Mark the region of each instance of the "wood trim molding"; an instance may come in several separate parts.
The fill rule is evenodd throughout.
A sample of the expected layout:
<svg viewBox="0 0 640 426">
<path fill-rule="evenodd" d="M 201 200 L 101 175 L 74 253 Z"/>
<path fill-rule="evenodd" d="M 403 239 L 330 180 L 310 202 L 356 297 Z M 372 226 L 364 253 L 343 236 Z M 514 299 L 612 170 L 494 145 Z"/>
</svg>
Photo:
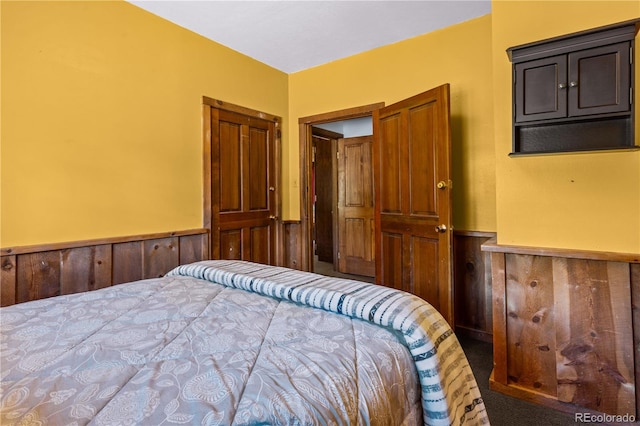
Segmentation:
<svg viewBox="0 0 640 426">
<path fill-rule="evenodd" d="M 454 229 L 453 234 L 454 232 L 454 236 L 468 237 L 489 238 L 496 238 L 496 232 L 480 231 L 474 231 L 462 230 Z"/>
<path fill-rule="evenodd" d="M 211 241 L 214 237 L 212 224 L 211 220 L 212 216 L 212 149 L 211 145 L 212 129 L 212 110 L 211 106 L 207 104 L 202 104 L 202 121 L 203 125 L 202 134 L 203 164 L 203 227 L 209 231 L 210 238 L 209 245 L 207 249 L 208 257 L 212 258 L 211 247 Z"/>
<path fill-rule="evenodd" d="M 591 260 L 598 260 L 622 262 L 636 263 L 640 263 L 640 254 L 581 250 L 566 249 L 535 247 L 498 244 L 495 238 L 482 244 L 483 251 L 502 253 L 519 254 L 568 258 Z"/>
<path fill-rule="evenodd" d="M 320 124 L 328 122 L 344 120 L 362 117 L 371 115 L 372 111 L 379 109 L 385 106 L 385 102 L 380 102 L 371 104 L 330 112 L 313 115 L 312 116 L 302 117 L 298 120 L 299 124 Z"/>
<path fill-rule="evenodd" d="M 325 139 L 339 139 L 344 137 L 344 135 L 343 134 L 328 130 L 317 127 L 313 127 L 313 131 L 312 132 L 313 136 L 314 136 Z"/>
<path fill-rule="evenodd" d="M 62 250 L 90 246 L 131 242 L 165 238 L 207 234 L 209 230 L 202 228 L 196 229 L 166 232 L 118 237 L 114 237 L 99 239 L 82 240 L 76 241 L 34 245 L 0 248 L 0 255 L 4 256 L 43 252 L 47 251 Z"/>
<path fill-rule="evenodd" d="M 252 109 L 209 97 L 203 96 L 203 104 L 211 107 L 250 116 L 254 116 L 265 120 L 272 121 L 279 123 L 282 121 L 281 118 L 275 115 Z"/>
</svg>

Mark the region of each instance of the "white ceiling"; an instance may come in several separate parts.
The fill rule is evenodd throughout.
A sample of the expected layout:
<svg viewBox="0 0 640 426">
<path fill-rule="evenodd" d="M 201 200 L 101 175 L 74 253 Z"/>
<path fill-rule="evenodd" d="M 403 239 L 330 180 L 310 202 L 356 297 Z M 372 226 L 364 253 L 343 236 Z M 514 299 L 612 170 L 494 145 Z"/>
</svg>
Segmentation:
<svg viewBox="0 0 640 426">
<path fill-rule="evenodd" d="M 288 1 L 282 0 L 263 0 L 259 1 L 241 0 L 230 1 L 210 0 L 127 0 L 132 4 L 286 73 L 292 73 L 429 32 L 490 13 L 492 4 L 490 0 L 326 0 L 321 1 L 309 0 Z"/>
</svg>

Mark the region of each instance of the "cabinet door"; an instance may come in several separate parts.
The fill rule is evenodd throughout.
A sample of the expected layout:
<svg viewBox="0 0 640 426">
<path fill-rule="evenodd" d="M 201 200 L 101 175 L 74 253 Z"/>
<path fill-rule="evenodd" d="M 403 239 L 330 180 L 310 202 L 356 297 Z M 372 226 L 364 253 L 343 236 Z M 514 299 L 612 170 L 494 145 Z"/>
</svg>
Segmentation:
<svg viewBox="0 0 640 426">
<path fill-rule="evenodd" d="M 566 54 L 542 59 L 515 64 L 515 122 L 522 122 L 567 117 L 567 100 L 566 93 L 567 59 Z"/>
<path fill-rule="evenodd" d="M 569 116 L 578 116 L 590 114 L 598 114 L 630 111 L 630 69 L 629 55 L 630 47 L 628 41 L 597 48 L 589 49 L 569 54 Z"/>
</svg>

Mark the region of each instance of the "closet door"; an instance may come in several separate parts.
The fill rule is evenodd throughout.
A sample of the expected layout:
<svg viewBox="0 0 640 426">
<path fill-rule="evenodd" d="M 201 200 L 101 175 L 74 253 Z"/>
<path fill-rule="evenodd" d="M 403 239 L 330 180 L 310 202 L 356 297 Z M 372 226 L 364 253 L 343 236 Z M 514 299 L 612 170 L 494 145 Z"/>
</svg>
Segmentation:
<svg viewBox="0 0 640 426">
<path fill-rule="evenodd" d="M 278 212 L 277 200 L 276 127 L 277 120 L 263 118 L 234 111 L 211 108 L 211 176 L 210 180 L 211 208 L 211 258 L 216 259 L 235 259 L 267 264 L 277 264 Z"/>
</svg>

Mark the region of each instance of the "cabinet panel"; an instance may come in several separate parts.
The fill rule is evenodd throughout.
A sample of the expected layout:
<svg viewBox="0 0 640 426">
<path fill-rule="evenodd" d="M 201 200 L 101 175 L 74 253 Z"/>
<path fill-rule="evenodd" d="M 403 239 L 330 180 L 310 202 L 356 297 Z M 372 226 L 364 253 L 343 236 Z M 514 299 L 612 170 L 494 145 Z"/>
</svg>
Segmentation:
<svg viewBox="0 0 640 426">
<path fill-rule="evenodd" d="M 598 120 L 588 120 L 580 122 L 554 123 L 543 125 L 518 126 L 516 130 L 514 150 L 519 153 L 531 153 L 587 151 L 633 147 L 633 123 L 630 117 L 615 118 Z"/>
<path fill-rule="evenodd" d="M 521 122 L 565 117 L 567 113 L 566 82 L 567 68 L 566 55 L 515 64 L 516 81 L 515 86 L 516 96 L 516 121 Z"/>
<path fill-rule="evenodd" d="M 569 116 L 578 116 L 588 114 L 597 114 L 630 111 L 629 93 L 630 81 L 629 55 L 630 44 L 626 42 L 578 52 L 569 55 Z"/>
</svg>

